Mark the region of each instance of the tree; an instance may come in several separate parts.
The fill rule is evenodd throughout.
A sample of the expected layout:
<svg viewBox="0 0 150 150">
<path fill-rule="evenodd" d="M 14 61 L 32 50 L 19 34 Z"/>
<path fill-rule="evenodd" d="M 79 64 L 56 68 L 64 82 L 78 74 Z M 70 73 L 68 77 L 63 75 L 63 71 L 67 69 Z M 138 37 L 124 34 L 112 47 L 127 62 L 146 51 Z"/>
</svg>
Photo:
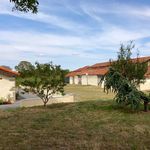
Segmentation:
<svg viewBox="0 0 150 150">
<path fill-rule="evenodd" d="M 140 105 L 140 103 L 144 102 L 144 110 L 147 111 L 148 107 L 147 107 L 149 100 L 150 102 L 150 97 L 149 97 L 144 93 L 143 92 L 138 90 L 135 84 L 131 83 L 128 79 L 123 76 L 117 71 L 112 67 L 110 67 L 108 72 L 104 77 L 103 79 L 104 83 L 104 91 L 108 93 L 110 91 L 116 93 L 115 98 L 114 98 L 119 105 L 124 106 L 128 106 L 130 105 L 133 110 L 138 109 Z"/>
<path fill-rule="evenodd" d="M 38 0 L 10 0 L 10 2 L 14 3 L 14 5 L 13 10 L 17 10 L 23 12 L 27 12 L 31 11 L 33 13 L 37 13 L 38 11 L 38 7 L 39 3 Z"/>
<path fill-rule="evenodd" d="M 111 65 L 108 72 L 105 75 L 102 80 L 103 82 L 104 80 L 104 91 L 105 91 L 109 92 L 110 90 L 115 93 L 116 93 L 115 98 L 116 102 L 121 105 L 124 106 L 128 106 L 129 104 L 133 110 L 138 109 L 141 102 L 143 102 L 145 111 L 147 111 L 147 107 L 149 100 L 150 102 L 150 97 L 149 97 L 144 93 L 138 90 L 137 87 L 141 82 L 144 82 L 144 76 L 147 71 L 147 66 L 148 68 L 147 62 L 144 62 L 140 63 L 138 57 L 133 62 L 132 58 L 131 60 L 132 50 L 134 47 L 131 42 L 129 45 L 125 46 L 122 44 L 119 52 L 117 61 L 111 62 Z"/>
<path fill-rule="evenodd" d="M 26 61 L 22 61 L 16 66 L 15 67 L 16 71 L 20 72 L 24 72 L 24 71 L 32 69 L 34 67 L 30 62 Z"/>
<path fill-rule="evenodd" d="M 22 72 L 19 78 L 21 78 L 20 83 L 24 88 L 25 91 L 34 93 L 37 94 L 43 101 L 45 107 L 47 103 L 52 97 L 55 93 L 59 93 L 64 94 L 65 78 L 65 74 L 64 69 L 63 71 L 59 65 L 53 65 L 52 63 L 48 63 L 44 64 L 35 63 L 35 66 L 29 69 Z"/>
<path fill-rule="evenodd" d="M 115 61 L 111 62 L 111 66 L 130 82 L 135 84 L 138 85 L 141 83 L 143 83 L 145 79 L 145 76 L 144 76 L 147 71 L 148 67 L 148 66 L 147 62 L 139 62 L 139 57 L 138 57 L 139 55 L 137 54 L 137 58 L 135 59 L 131 59 L 132 54 L 132 50 L 133 50 L 135 46 L 132 41 L 126 46 L 122 44 L 121 45 L 119 52 L 118 51 L 118 56 L 117 61 Z"/>
<path fill-rule="evenodd" d="M 15 67 L 16 71 L 17 71 L 21 74 L 25 74 L 30 71 L 34 69 L 34 67 L 30 62 L 26 61 L 22 61 L 16 66 Z M 22 80 L 21 76 L 20 76 L 16 78 L 16 85 L 19 89 L 20 85 L 20 84 Z"/>
</svg>

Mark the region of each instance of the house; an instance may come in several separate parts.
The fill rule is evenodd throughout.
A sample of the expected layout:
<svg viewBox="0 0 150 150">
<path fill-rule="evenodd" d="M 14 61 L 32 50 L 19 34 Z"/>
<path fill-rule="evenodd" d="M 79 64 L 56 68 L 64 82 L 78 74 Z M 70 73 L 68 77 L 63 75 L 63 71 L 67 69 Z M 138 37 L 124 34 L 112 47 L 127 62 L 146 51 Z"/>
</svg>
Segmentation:
<svg viewBox="0 0 150 150">
<path fill-rule="evenodd" d="M 86 66 L 73 71 L 67 74 L 67 77 L 69 77 L 69 83 L 72 84 L 89 85 L 101 86 L 102 88 L 104 87 L 104 83 L 100 84 L 100 81 L 103 75 L 104 76 L 106 74 L 110 66 L 110 62 L 101 62 L 103 63 L 98 63 L 91 66 Z M 142 57 L 138 58 L 138 61 L 141 62 L 148 62 L 148 70 L 146 74 L 145 75 L 146 78 L 145 83 L 140 85 L 140 90 L 150 90 L 150 56 L 148 57 Z M 136 58 L 131 60 L 134 62 L 136 62 L 137 60 Z"/>
<path fill-rule="evenodd" d="M 15 81 L 15 77 L 18 76 L 18 73 L 16 72 L 1 66 L 0 67 L 0 100 L 5 101 L 9 101 L 13 103 L 16 99 L 16 92 L 15 85 L 16 87 Z"/>
</svg>

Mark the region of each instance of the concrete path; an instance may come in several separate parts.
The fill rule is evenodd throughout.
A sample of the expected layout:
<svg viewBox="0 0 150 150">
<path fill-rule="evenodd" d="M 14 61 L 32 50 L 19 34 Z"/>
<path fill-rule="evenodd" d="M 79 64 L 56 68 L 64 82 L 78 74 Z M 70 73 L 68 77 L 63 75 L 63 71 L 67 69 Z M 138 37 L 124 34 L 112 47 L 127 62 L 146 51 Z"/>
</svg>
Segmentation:
<svg viewBox="0 0 150 150">
<path fill-rule="evenodd" d="M 33 94 L 29 93 L 25 93 L 25 91 L 23 94 L 23 91 L 19 91 L 19 101 L 18 99 L 15 103 L 11 104 L 4 105 L 0 105 L 0 108 L 1 110 L 14 109 L 22 107 L 29 107 L 38 106 L 42 106 L 43 104 L 42 100 L 37 96 Z M 49 100 L 47 104 L 59 103 L 63 103 L 74 102 L 74 96 L 72 94 L 68 94 L 64 96 L 58 95 L 54 95 L 52 99 L 50 101 Z"/>
<path fill-rule="evenodd" d="M 18 99 L 15 103 L 11 104 L 4 105 L 0 105 L 0 109 L 3 110 L 11 109 L 15 109 L 20 107 L 20 104 L 22 100 L 26 100 L 35 99 L 35 100 L 40 99 L 39 97 L 35 95 L 30 93 L 26 93 L 22 90 L 19 90 L 19 98 L 20 96 L 19 101 Z"/>
<path fill-rule="evenodd" d="M 20 101 L 18 101 L 12 104 L 2 105 L 0 105 L 0 109 L 3 110 L 10 109 L 14 109 L 19 108 L 20 104 Z"/>
<path fill-rule="evenodd" d="M 20 99 L 25 99 L 36 98 L 40 98 L 36 95 L 31 93 L 27 93 L 22 90 L 19 90 L 19 96 L 22 98 Z"/>
</svg>

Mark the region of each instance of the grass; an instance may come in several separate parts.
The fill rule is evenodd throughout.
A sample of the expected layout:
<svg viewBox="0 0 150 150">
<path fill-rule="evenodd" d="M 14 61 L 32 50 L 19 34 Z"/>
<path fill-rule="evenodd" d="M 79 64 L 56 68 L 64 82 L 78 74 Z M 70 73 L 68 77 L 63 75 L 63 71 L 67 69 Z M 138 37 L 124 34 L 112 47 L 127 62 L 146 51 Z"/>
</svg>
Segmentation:
<svg viewBox="0 0 150 150">
<path fill-rule="evenodd" d="M 105 91 L 101 88 L 97 86 L 91 86 L 75 85 L 67 85 L 65 88 L 66 93 L 73 93 L 75 97 L 75 100 L 78 101 L 84 101 L 99 100 L 99 99 L 102 100 L 109 100 L 113 98 L 115 96 L 113 95 L 115 94 L 111 93 L 108 94 L 103 92 Z"/>
<path fill-rule="evenodd" d="M 93 101 L 90 101 L 66 104 L 55 104 L 47 106 L 46 108 L 42 107 L 24 108 L 13 110 L 4 111 L 0 111 L 0 149 L 10 150 L 41 150 L 54 149 L 63 150 L 81 150 L 85 149 L 90 150 L 109 149 L 114 150 L 121 149 L 119 150 L 129 149 L 133 150 L 150 149 L 150 113 L 139 112 L 133 113 L 128 110 L 124 110 L 118 109 L 114 102 L 109 100 L 107 101 L 98 100 L 94 100 L 100 98 L 95 96 L 94 96 Z M 73 90 L 75 87 L 70 87 L 70 91 L 76 92 L 78 93 L 76 99 L 80 101 L 83 95 L 79 95 L 81 87 L 80 86 Z M 84 96 L 84 100 L 88 100 L 88 96 Z M 84 91 L 86 91 L 86 87 L 83 87 Z M 69 91 L 69 87 L 65 87 L 68 89 L 65 89 Z M 87 90 L 91 88 L 88 86 Z M 94 92 L 94 90 L 89 90 L 90 91 Z M 79 87 L 79 91 L 77 90 Z"/>
</svg>

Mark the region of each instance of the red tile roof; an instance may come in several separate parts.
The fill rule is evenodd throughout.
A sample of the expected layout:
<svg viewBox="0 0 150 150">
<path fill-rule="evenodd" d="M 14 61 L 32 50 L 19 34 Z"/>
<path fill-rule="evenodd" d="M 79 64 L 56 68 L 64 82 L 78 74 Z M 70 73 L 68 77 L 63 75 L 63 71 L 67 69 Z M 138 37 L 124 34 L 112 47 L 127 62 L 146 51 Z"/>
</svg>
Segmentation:
<svg viewBox="0 0 150 150">
<path fill-rule="evenodd" d="M 110 62 L 104 62 L 102 63 L 98 63 L 91 66 L 92 67 L 106 67 L 110 66 Z M 150 56 L 146 57 L 139 57 L 138 60 L 139 62 L 143 63 L 141 62 L 145 62 L 149 60 L 150 60 Z M 130 59 L 134 62 L 136 62 L 137 60 L 137 58 Z"/>
<path fill-rule="evenodd" d="M 18 76 L 19 74 L 19 73 L 11 70 L 4 67 L 0 66 L 0 71 L 6 73 L 7 76 Z"/>
<path fill-rule="evenodd" d="M 73 76 L 75 76 L 81 74 L 81 72 L 86 70 L 90 67 L 89 66 L 85 66 L 85 67 L 80 68 L 73 71 L 67 74 L 66 77 Z"/>
<path fill-rule="evenodd" d="M 108 69 L 109 68 L 104 68 L 100 69 L 98 68 L 86 68 L 88 69 L 82 71 L 77 75 L 87 75 L 85 74 L 92 75 L 103 75 L 107 73 Z"/>
<path fill-rule="evenodd" d="M 110 62 L 104 62 L 102 63 L 98 63 L 91 66 L 92 67 L 106 67 L 110 66 Z"/>
<path fill-rule="evenodd" d="M 138 60 L 140 63 L 149 61 L 150 60 L 150 56 L 146 57 L 139 57 Z M 137 58 L 133 58 L 132 60 L 133 62 L 137 62 Z"/>
<path fill-rule="evenodd" d="M 87 75 L 85 74 L 92 75 L 102 75 L 106 74 L 110 65 L 110 62 L 105 62 L 101 63 L 98 63 L 91 66 L 86 66 L 73 71 L 69 73 L 68 73 L 66 77 L 81 75 Z M 150 60 L 150 56 L 148 57 L 142 57 L 138 58 L 138 61 L 142 63 L 142 62 L 146 62 L 146 61 Z M 150 66 L 146 75 L 147 78 L 149 76 L 150 78 Z M 137 58 L 132 59 L 133 62 L 136 62 L 137 60 Z"/>
</svg>

